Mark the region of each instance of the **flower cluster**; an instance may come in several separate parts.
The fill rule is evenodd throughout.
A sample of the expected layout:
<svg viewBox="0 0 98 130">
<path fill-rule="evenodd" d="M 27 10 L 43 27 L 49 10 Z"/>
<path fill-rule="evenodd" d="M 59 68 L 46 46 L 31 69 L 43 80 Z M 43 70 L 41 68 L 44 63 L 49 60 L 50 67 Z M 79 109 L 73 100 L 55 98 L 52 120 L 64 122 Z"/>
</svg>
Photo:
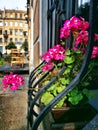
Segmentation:
<svg viewBox="0 0 98 130">
<path fill-rule="evenodd" d="M 93 49 L 91 58 L 93 59 L 97 57 L 98 57 L 98 47 L 96 46 L 94 46 Z"/>
<path fill-rule="evenodd" d="M 68 20 L 65 21 L 62 28 L 60 30 L 60 40 L 65 42 L 65 44 L 68 42 L 70 42 L 70 35 L 74 36 L 73 37 L 72 50 L 77 51 L 75 50 L 80 50 L 84 55 L 85 53 L 88 42 L 88 32 L 89 24 L 85 19 L 81 17 L 79 18 L 75 16 L 74 16 Z M 55 46 L 54 47 L 49 49 L 46 53 L 42 55 L 41 59 L 45 61 L 48 63 L 44 65 L 42 69 L 43 72 L 48 70 L 48 71 L 52 69 L 54 62 L 58 61 L 62 61 L 64 60 L 66 56 L 65 54 L 66 50 L 59 44 Z M 98 57 L 98 47 L 96 46 L 94 46 L 93 49 L 91 58 L 93 59 L 97 57 Z M 98 34 L 95 33 L 94 36 L 94 42 L 98 41 Z"/>
<path fill-rule="evenodd" d="M 23 77 L 23 76 L 17 74 L 13 74 L 11 71 L 9 75 L 5 75 L 3 79 L 2 80 L 3 89 L 4 91 L 8 88 L 11 88 L 9 89 L 13 91 L 16 90 L 25 83 L 25 81 Z"/>
<path fill-rule="evenodd" d="M 75 37 L 77 42 L 79 42 L 77 44 L 82 41 L 83 43 L 83 40 L 86 44 L 88 40 L 88 32 L 86 30 L 88 29 L 89 25 L 89 23 L 82 18 L 83 17 L 78 18 L 74 16 L 69 20 L 67 20 L 65 21 L 63 26 L 60 31 L 60 39 L 64 38 L 68 38 L 69 37 L 71 32 L 73 33 Z"/>
<path fill-rule="evenodd" d="M 46 71 L 51 71 L 48 75 L 41 83 L 42 86 L 44 86 L 48 84 L 55 75 L 56 77 L 62 68 L 64 64 L 65 66 L 66 64 L 66 68 L 63 73 L 63 74 L 59 76 L 57 81 L 53 84 L 50 87 L 42 96 L 41 98 L 41 102 L 45 105 L 46 105 L 56 97 L 59 93 L 63 91 L 72 80 L 76 77 L 79 72 L 83 62 L 88 43 L 89 37 L 89 33 L 88 31 L 89 27 L 89 23 L 83 18 L 74 16 L 68 20 L 65 21 L 61 29 L 60 30 L 60 43 L 50 49 L 46 53 L 42 55 L 42 60 L 46 61 L 46 62 L 42 67 L 43 74 Z M 64 103 L 66 101 L 69 103 L 73 104 L 71 105 L 76 105 L 82 101 L 86 98 L 87 99 L 90 97 L 92 97 L 92 93 L 90 92 L 88 88 L 92 79 L 93 79 L 93 75 L 94 61 L 98 56 L 98 46 L 93 46 L 93 47 L 90 64 L 89 63 L 87 71 L 86 73 L 79 83 L 76 85 L 74 89 L 70 92 L 57 104 L 56 103 L 56 107 L 61 107 Z M 95 33 L 94 36 L 94 42 L 98 42 L 98 34 Z M 70 45 L 71 43 L 71 47 Z M 47 98 L 48 96 L 48 100 Z"/>
<path fill-rule="evenodd" d="M 44 54 L 42 55 L 42 59 L 48 63 L 42 68 L 42 71 L 51 70 L 53 66 L 52 61 L 54 60 L 55 61 L 64 60 L 65 56 L 65 50 L 61 45 L 57 45 L 52 48 L 48 50 L 50 51 L 48 51 Z"/>
</svg>

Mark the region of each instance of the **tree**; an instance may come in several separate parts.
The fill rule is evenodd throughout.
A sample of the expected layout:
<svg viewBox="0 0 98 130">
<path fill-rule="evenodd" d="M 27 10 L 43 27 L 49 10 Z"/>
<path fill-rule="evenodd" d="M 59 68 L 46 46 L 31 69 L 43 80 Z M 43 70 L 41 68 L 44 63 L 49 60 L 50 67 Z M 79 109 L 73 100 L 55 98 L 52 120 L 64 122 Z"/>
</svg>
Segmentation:
<svg viewBox="0 0 98 130">
<path fill-rule="evenodd" d="M 15 44 L 13 43 L 15 42 L 11 42 L 4 48 L 8 49 L 12 49 L 12 48 L 16 49 L 17 48 Z"/>
<path fill-rule="evenodd" d="M 22 48 L 26 51 L 28 51 L 28 41 L 25 40 L 22 44 L 21 48 Z"/>
</svg>

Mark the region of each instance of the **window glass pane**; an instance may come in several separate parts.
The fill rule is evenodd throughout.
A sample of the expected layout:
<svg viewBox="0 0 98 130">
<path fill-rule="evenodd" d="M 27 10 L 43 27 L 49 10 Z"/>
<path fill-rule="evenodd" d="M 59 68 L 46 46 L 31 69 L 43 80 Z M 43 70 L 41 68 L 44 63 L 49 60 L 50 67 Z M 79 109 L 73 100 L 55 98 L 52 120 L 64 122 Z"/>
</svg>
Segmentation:
<svg viewBox="0 0 98 130">
<path fill-rule="evenodd" d="M 24 26 L 23 25 L 22 21 L 21 23 L 20 21 L 20 27 Z"/>
<path fill-rule="evenodd" d="M 20 19 L 22 19 L 22 14 L 20 14 Z"/>
<path fill-rule="evenodd" d="M 15 14 L 15 18 L 18 18 L 18 16 L 19 15 Z"/>
<path fill-rule="evenodd" d="M 10 14 L 10 18 L 14 17 L 13 16 L 11 12 Z"/>
<path fill-rule="evenodd" d="M 13 26 L 13 22 L 10 22 L 10 26 Z"/>
<path fill-rule="evenodd" d="M 2 38 L 0 38 L 0 42 L 2 42 Z"/>
<path fill-rule="evenodd" d="M 28 24 L 26 22 L 24 26 L 26 29 L 28 26 Z"/>
<path fill-rule="evenodd" d="M 2 13 L 0 13 L 0 19 L 2 17 Z"/>
<path fill-rule="evenodd" d="M 13 34 L 13 30 L 11 28 L 10 33 L 11 36 Z"/>
<path fill-rule="evenodd" d="M 4 25 L 7 26 L 8 26 L 8 22 L 5 22 Z"/>
<path fill-rule="evenodd" d="M 24 39 L 20 38 L 20 42 L 22 42 L 22 40 Z"/>
<path fill-rule="evenodd" d="M 15 35 L 18 35 L 18 30 L 15 30 Z"/>
<path fill-rule="evenodd" d="M 21 29 L 20 31 L 20 35 L 23 35 L 23 31 Z"/>
<path fill-rule="evenodd" d="M 19 23 L 15 22 L 15 26 L 18 26 L 18 24 Z"/>
<path fill-rule="evenodd" d="M 3 24 L 1 20 L 0 22 L 0 26 L 3 26 Z"/>
<path fill-rule="evenodd" d="M 2 35 L 2 30 L 0 30 L 0 35 Z"/>
<path fill-rule="evenodd" d="M 15 42 L 19 41 L 17 40 L 19 39 L 15 38 Z"/>
</svg>

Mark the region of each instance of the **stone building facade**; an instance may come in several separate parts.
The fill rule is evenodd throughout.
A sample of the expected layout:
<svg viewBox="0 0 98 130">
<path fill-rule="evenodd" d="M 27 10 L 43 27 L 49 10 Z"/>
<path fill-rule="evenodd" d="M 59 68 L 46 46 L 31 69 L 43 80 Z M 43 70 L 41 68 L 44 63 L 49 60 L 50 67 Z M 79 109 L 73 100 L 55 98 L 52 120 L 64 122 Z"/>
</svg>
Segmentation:
<svg viewBox="0 0 98 130">
<path fill-rule="evenodd" d="M 40 57 L 46 50 L 47 46 L 47 2 L 49 1 L 45 0 L 27 0 L 27 14 L 28 30 L 28 40 L 29 44 L 30 60 L 29 64 L 30 66 L 30 70 L 32 70 L 34 68 L 41 62 Z M 42 12 L 43 10 L 43 14 Z"/>
<path fill-rule="evenodd" d="M 28 39 L 27 34 L 28 36 L 28 25 L 26 20 L 25 17 L 26 12 L 21 10 L 9 10 L 3 9 L 5 10 L 0 10 L 0 51 L 3 53 L 5 53 L 6 49 L 5 51 L 5 46 L 9 44 L 8 43 L 12 41 L 13 42 L 14 42 L 17 47 L 17 48 L 21 48 L 20 47 L 24 41 Z"/>
</svg>

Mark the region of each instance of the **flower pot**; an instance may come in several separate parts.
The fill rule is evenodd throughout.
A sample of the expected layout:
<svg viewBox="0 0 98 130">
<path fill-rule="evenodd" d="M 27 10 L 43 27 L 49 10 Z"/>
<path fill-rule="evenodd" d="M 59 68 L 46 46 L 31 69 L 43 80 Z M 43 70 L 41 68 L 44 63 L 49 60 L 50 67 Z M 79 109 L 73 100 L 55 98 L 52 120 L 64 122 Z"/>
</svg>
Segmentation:
<svg viewBox="0 0 98 130">
<path fill-rule="evenodd" d="M 84 122 L 82 121 L 86 122 L 90 120 L 95 116 L 96 112 L 94 108 L 92 108 L 92 106 L 88 104 L 87 104 L 83 106 L 77 106 L 67 107 L 57 108 L 53 108 L 51 112 L 55 123 L 61 123 L 76 122 Z"/>
</svg>

